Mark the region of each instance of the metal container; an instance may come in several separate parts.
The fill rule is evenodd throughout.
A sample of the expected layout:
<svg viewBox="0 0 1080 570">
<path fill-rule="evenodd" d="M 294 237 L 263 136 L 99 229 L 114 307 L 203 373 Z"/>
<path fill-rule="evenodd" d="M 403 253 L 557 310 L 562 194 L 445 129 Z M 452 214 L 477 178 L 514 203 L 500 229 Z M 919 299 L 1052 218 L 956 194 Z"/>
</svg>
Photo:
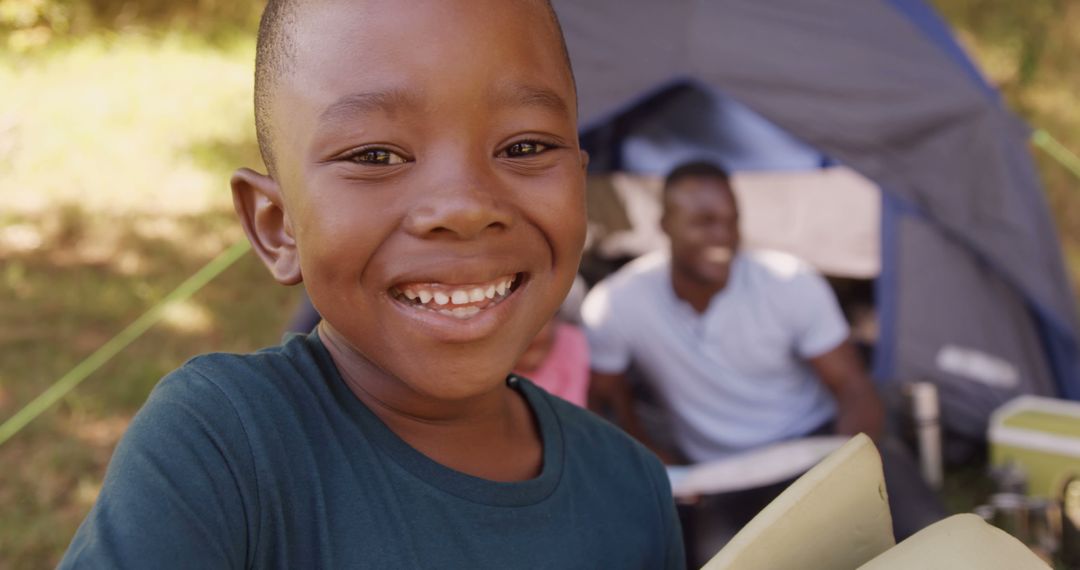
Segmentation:
<svg viewBox="0 0 1080 570">
<path fill-rule="evenodd" d="M 986 522 L 990 524 L 993 524 L 996 511 L 992 505 L 984 504 L 975 507 L 972 512 L 981 518 Z"/>
<path fill-rule="evenodd" d="M 1026 495 L 1028 491 L 1028 479 L 1025 469 L 1018 463 L 1014 461 L 1009 461 L 992 468 L 989 473 L 990 477 L 993 482 L 996 493 L 1006 493 Z"/>
<path fill-rule="evenodd" d="M 921 474 L 928 485 L 935 489 L 940 489 L 943 482 L 943 470 L 942 439 L 940 423 L 940 406 L 936 384 L 929 382 L 912 382 L 905 387 L 910 400 L 911 410 L 918 450 Z"/>
<path fill-rule="evenodd" d="M 1015 493 L 998 493 L 991 496 L 990 503 L 994 510 L 993 524 L 1026 544 L 1031 543 L 1029 516 L 1026 496 Z"/>
<path fill-rule="evenodd" d="M 1059 555 L 1059 559 L 1065 568 L 1072 570 L 1080 569 L 1080 477 L 1074 477 L 1064 485 L 1061 500 L 1061 537 Z"/>
<path fill-rule="evenodd" d="M 1034 550 L 1043 554 L 1047 557 L 1053 557 L 1059 550 L 1061 535 L 1061 511 L 1057 501 L 1043 498 L 1028 498 L 1027 503 L 1029 539 L 1028 545 Z"/>
</svg>

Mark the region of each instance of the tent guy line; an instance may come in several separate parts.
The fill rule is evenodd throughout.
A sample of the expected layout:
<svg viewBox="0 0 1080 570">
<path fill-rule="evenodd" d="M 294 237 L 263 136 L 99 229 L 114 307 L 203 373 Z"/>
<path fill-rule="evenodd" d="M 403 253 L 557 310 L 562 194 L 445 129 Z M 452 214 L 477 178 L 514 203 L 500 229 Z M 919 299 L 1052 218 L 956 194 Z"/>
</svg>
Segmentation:
<svg viewBox="0 0 1080 570">
<path fill-rule="evenodd" d="M 1080 158 L 1061 143 L 1049 133 L 1042 129 L 1038 129 L 1033 132 L 1031 139 L 1034 144 L 1043 150 L 1051 157 L 1070 172 L 1080 181 Z"/>
<path fill-rule="evenodd" d="M 244 239 L 232 245 L 175 288 L 172 292 L 56 381 L 53 385 L 0 425 L 0 445 L 6 442 L 50 407 L 65 396 L 87 378 L 161 320 L 168 307 L 191 297 L 237 261 L 250 250 L 250 243 Z"/>
</svg>

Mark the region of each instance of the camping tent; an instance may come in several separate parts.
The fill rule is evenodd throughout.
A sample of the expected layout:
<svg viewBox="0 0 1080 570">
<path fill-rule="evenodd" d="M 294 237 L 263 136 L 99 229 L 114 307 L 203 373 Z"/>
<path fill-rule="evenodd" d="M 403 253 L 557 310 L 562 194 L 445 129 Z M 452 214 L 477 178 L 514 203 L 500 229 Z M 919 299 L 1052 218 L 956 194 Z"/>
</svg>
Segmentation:
<svg viewBox="0 0 1080 570">
<path fill-rule="evenodd" d="M 591 171 L 660 174 L 681 160 L 706 154 L 735 170 L 806 170 L 837 163 L 856 171 L 880 188 L 880 271 L 875 283 L 880 332 L 873 370 L 878 381 L 931 380 L 939 387 L 946 426 L 960 433 L 982 438 L 991 410 L 1018 394 L 1029 393 L 1080 399 L 1080 358 L 1075 307 L 1055 233 L 1028 150 L 1026 127 L 1013 117 L 960 49 L 936 14 L 918 0 L 667 0 L 555 0 L 578 83 L 583 146 L 592 154 Z"/>
</svg>

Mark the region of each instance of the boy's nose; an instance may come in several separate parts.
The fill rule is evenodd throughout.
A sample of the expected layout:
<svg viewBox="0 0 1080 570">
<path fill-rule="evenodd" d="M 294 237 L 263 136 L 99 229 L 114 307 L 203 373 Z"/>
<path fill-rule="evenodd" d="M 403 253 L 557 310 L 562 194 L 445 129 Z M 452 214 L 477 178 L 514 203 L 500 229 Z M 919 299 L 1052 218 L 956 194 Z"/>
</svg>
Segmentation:
<svg viewBox="0 0 1080 570">
<path fill-rule="evenodd" d="M 405 221 L 405 230 L 419 237 L 428 238 L 443 235 L 450 236 L 460 239 L 472 239 L 488 229 L 505 229 L 510 227 L 513 217 L 510 210 L 493 192 L 481 188 L 479 184 L 461 184 L 457 189 L 450 189 L 434 192 L 412 208 Z"/>
</svg>

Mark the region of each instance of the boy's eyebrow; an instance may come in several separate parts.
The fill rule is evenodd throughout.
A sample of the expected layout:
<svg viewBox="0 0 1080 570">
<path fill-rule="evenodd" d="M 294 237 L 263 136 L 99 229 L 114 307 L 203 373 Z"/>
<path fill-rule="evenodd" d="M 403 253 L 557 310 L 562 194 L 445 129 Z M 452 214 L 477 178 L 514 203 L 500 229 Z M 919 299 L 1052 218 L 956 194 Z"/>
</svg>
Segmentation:
<svg viewBox="0 0 1080 570">
<path fill-rule="evenodd" d="M 319 116 L 319 121 L 323 123 L 333 123 L 362 114 L 376 112 L 388 113 L 404 108 L 415 108 L 421 106 L 416 94 L 402 89 L 390 89 L 388 90 L 357 93 L 345 95 L 326 107 Z M 555 91 L 549 88 L 513 81 L 503 83 L 496 88 L 493 101 L 496 106 L 538 106 L 562 114 L 569 114 L 569 106 L 566 100 Z"/>
<path fill-rule="evenodd" d="M 569 106 L 566 100 L 555 91 L 549 88 L 513 81 L 509 81 L 498 86 L 495 92 L 494 103 L 498 106 L 538 106 L 562 114 L 569 114 Z"/>
<path fill-rule="evenodd" d="M 378 112 L 389 113 L 404 107 L 416 107 L 419 103 L 414 95 L 404 90 L 397 89 L 390 90 L 356 93 L 343 96 L 328 106 L 322 112 L 319 117 L 320 122 L 331 123 L 346 119 L 359 114 Z"/>
</svg>

